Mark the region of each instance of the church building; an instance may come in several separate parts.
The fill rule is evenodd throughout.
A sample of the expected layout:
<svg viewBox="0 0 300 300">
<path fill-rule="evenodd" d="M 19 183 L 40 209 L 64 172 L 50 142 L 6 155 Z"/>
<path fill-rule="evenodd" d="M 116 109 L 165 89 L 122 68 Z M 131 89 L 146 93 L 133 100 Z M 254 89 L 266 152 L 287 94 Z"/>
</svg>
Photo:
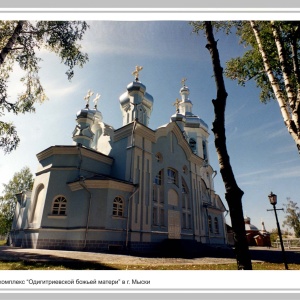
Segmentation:
<svg viewBox="0 0 300 300">
<path fill-rule="evenodd" d="M 226 209 L 220 198 L 214 191 L 213 179 L 216 173 L 210 165 L 208 149 L 208 127 L 205 122 L 192 112 L 192 102 L 189 98 L 190 91 L 184 78 L 179 92 L 180 96 L 174 104 L 176 111 L 170 118 L 168 123 L 154 130 L 148 127 L 154 102 L 153 98 L 146 90 L 146 86 L 139 81 L 139 73 L 142 68 L 137 66 L 133 74 L 135 79 L 128 84 L 126 90 L 119 98 L 123 127 L 115 129 L 104 121 L 105 112 L 98 111 L 97 103 L 100 96 L 96 95 L 91 106 L 90 101 L 94 93 L 89 91 L 85 98 L 86 106 L 77 112 L 72 145 L 51 146 L 36 155 L 39 163 L 34 183 L 33 190 L 19 194 L 12 229 L 8 239 L 13 246 L 29 248 L 98 251 L 107 251 L 115 249 L 144 252 L 155 251 L 165 242 L 177 240 L 195 245 L 206 244 L 227 244 L 224 213 Z"/>
</svg>

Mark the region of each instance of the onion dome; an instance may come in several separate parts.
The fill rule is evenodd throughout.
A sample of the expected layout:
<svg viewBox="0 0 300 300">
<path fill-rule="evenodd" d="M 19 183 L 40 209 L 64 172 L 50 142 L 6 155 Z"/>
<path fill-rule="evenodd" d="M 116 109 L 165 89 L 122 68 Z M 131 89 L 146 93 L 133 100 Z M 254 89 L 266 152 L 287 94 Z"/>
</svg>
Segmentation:
<svg viewBox="0 0 300 300">
<path fill-rule="evenodd" d="M 259 231 L 259 229 L 255 226 L 250 223 L 251 221 L 251 219 L 250 218 L 246 216 L 244 219 L 245 225 L 245 230 L 248 231 Z"/>
<path fill-rule="evenodd" d="M 148 126 L 148 124 L 152 110 L 154 101 L 152 96 L 146 92 L 146 86 L 139 81 L 138 77 L 139 73 L 143 68 L 139 66 L 136 66 L 136 70 L 132 73 L 135 77 L 135 81 L 132 82 L 127 85 L 127 91 L 121 95 L 119 99 L 122 113 L 123 115 L 123 126 L 136 120 L 140 123 L 145 124 L 143 125 Z"/>
<path fill-rule="evenodd" d="M 87 94 L 84 98 L 86 102 L 86 107 L 77 112 L 76 116 L 76 120 L 77 124 L 73 132 L 73 140 L 76 144 L 80 144 L 86 147 L 91 147 L 91 142 L 92 144 L 95 135 L 95 131 L 99 126 L 103 119 L 101 112 L 97 108 L 97 103 L 100 97 L 98 93 L 93 101 L 94 103 L 94 108 L 90 109 L 89 102 L 91 97 L 94 93 L 89 90 Z"/>
</svg>

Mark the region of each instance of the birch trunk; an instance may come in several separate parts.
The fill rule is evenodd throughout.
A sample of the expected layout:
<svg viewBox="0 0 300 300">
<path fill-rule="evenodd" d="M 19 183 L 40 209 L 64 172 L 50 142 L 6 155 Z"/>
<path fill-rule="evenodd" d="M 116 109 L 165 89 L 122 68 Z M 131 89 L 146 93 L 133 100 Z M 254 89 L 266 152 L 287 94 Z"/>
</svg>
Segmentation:
<svg viewBox="0 0 300 300">
<path fill-rule="evenodd" d="M 208 43 L 206 47 L 209 51 L 211 56 L 217 92 L 217 98 L 211 102 L 213 102 L 215 114 L 215 119 L 213 123 L 213 131 L 215 138 L 215 145 L 218 157 L 220 172 L 225 186 L 226 192 L 225 197 L 228 204 L 234 235 L 237 264 L 239 270 L 252 270 L 252 265 L 248 245 L 246 238 L 245 226 L 242 205 L 242 197 L 244 193 L 237 185 L 231 165 L 229 156 L 227 151 L 225 127 L 225 112 L 227 96 L 223 76 L 223 70 L 220 63 L 218 50 L 217 48 L 217 44 L 214 38 L 211 22 L 207 21 L 204 22 L 206 35 Z"/>
<path fill-rule="evenodd" d="M 280 32 L 274 21 L 271 21 L 271 26 L 277 49 L 279 59 L 283 76 L 285 87 L 287 93 L 290 110 L 291 117 L 290 117 L 292 121 L 291 126 L 291 130 L 293 130 L 299 141 L 300 134 L 299 136 L 300 131 L 299 118 L 299 102 L 298 87 L 296 87 L 294 91 L 292 88 L 292 83 L 290 80 L 291 74 L 287 71 L 288 69 L 286 57 L 284 48 L 280 33 Z M 300 77 L 297 78 L 298 74 L 298 70 L 295 68 L 297 64 L 295 64 L 294 71 L 296 71 L 296 76 L 298 82 Z M 293 60 L 298 60 L 294 55 Z"/>
<path fill-rule="evenodd" d="M 288 131 L 294 140 L 298 149 L 300 155 L 300 135 L 296 132 L 295 128 L 296 126 L 287 109 L 284 97 L 283 98 L 282 92 L 280 88 L 276 78 L 273 73 L 266 53 L 264 49 L 260 35 L 259 29 L 254 21 L 250 21 L 250 24 L 254 33 L 257 43 L 263 62 L 264 69 L 267 75 L 272 88 L 278 102 L 283 119 Z M 296 106 L 298 106 L 298 112 L 299 110 L 299 103 L 296 103 Z"/>
</svg>

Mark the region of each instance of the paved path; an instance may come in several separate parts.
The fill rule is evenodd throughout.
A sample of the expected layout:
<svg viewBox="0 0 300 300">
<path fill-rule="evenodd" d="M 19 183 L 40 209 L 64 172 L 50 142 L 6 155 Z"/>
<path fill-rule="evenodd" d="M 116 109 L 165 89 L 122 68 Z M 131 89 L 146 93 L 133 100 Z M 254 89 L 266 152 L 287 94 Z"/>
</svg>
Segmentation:
<svg viewBox="0 0 300 300">
<path fill-rule="evenodd" d="M 33 249 L 15 248 L 4 246 L 0 247 L 0 260 L 18 260 L 37 261 L 41 262 L 46 261 L 72 261 L 76 260 L 104 264 L 118 264 L 145 265 L 143 264 L 151 265 L 155 265 L 159 264 L 163 265 L 178 264 L 213 264 L 234 263 L 237 261 L 233 258 L 208 257 L 192 258 L 172 258 L 150 257 L 136 256 L 116 254 L 100 253 L 88 252 L 55 250 Z"/>
<path fill-rule="evenodd" d="M 26 261 L 45 262 L 64 262 L 93 263 L 109 265 L 110 264 L 150 265 L 191 264 L 221 264 L 236 263 L 236 261 L 231 250 L 229 251 L 219 250 L 219 252 L 204 257 L 188 258 L 173 258 L 151 257 L 136 256 L 115 254 L 73 251 L 52 250 L 32 249 L 16 248 L 4 246 L 0 246 L 0 260 L 18 261 L 22 260 Z M 250 250 L 252 261 L 262 261 L 278 263 L 282 263 L 282 252 L 278 249 L 273 248 L 269 249 L 260 247 L 251 247 Z M 296 250 L 286 250 L 286 255 L 288 263 L 296 263 L 300 264 L 300 249 Z"/>
</svg>

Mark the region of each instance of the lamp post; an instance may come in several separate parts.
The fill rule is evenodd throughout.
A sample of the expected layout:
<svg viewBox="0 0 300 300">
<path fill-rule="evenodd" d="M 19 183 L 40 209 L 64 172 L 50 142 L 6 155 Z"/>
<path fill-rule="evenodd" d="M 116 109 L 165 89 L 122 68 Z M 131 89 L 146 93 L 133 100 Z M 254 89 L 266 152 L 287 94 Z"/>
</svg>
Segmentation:
<svg viewBox="0 0 300 300">
<path fill-rule="evenodd" d="M 277 199 L 277 195 L 271 192 L 268 196 L 270 202 L 273 207 L 273 208 L 275 215 L 277 225 L 278 233 L 280 241 L 282 253 L 284 263 L 286 271 L 287 269 L 288 271 L 288 266 L 286 260 L 284 247 L 282 238 L 280 226 L 278 220 L 277 214 L 277 210 L 283 210 L 282 208 L 280 209 L 276 209 Z M 270 211 L 272 210 L 268 210 L 266 211 Z"/>
</svg>

